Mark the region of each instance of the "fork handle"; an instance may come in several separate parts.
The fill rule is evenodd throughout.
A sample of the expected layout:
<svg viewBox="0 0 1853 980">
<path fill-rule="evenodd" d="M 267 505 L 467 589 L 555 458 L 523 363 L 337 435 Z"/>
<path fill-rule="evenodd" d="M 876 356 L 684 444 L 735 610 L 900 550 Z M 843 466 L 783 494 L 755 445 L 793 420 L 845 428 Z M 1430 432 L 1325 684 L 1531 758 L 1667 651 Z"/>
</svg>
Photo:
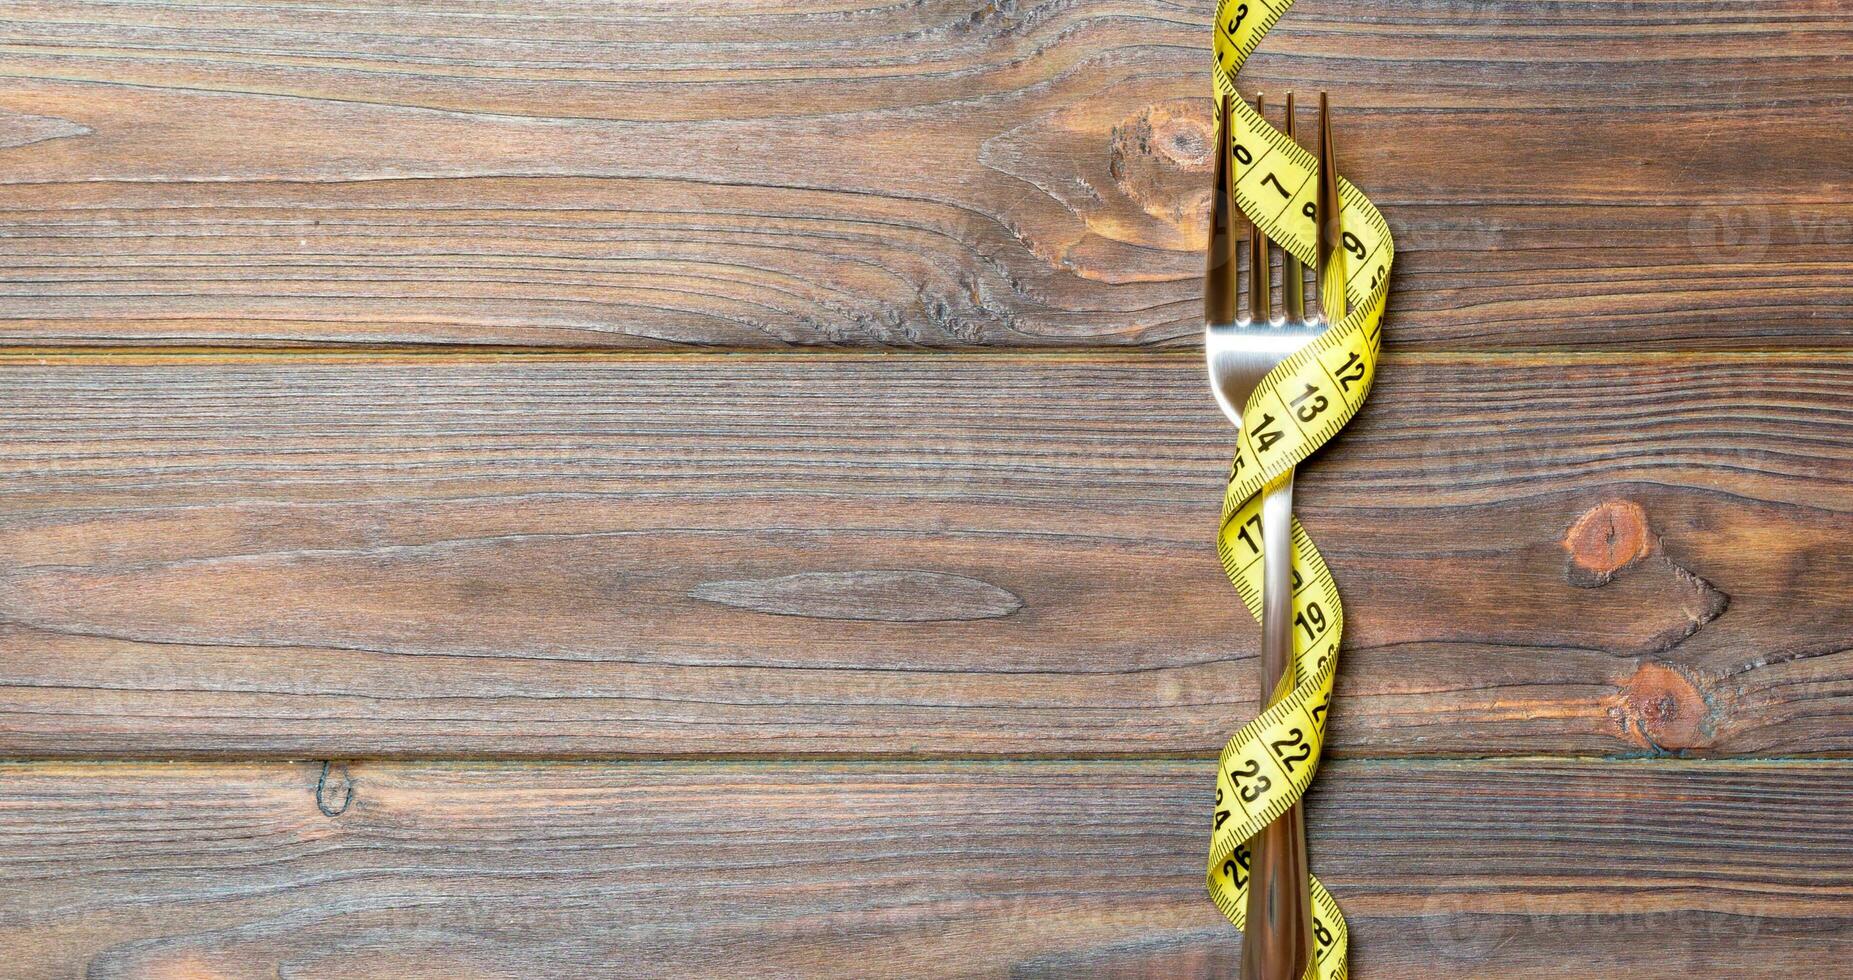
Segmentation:
<svg viewBox="0 0 1853 980">
<path fill-rule="evenodd" d="M 1302 980 L 1313 957 L 1312 910 L 1303 816 L 1297 803 L 1250 839 L 1250 874 L 1241 976 L 1243 980 Z M 1261 688 L 1269 705 L 1293 688 L 1292 562 L 1291 521 L 1294 470 L 1265 487 L 1262 506 L 1263 573 L 1263 605 L 1261 659 Z"/>
</svg>

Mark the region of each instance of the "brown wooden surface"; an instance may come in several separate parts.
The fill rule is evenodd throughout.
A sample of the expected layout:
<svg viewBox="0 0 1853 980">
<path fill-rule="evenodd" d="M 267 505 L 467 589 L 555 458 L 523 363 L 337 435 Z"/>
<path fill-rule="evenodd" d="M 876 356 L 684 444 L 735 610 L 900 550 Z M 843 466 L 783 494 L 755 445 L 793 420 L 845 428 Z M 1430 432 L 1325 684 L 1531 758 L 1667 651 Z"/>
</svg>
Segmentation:
<svg viewBox="0 0 1853 980">
<path fill-rule="evenodd" d="M 583 346 L 1194 346 L 1206 177 L 1208 0 L 998 4 L 959 0 L 866 6 L 797 0 L 702 5 L 656 0 L 600 5 L 155 5 L 22 0 L 0 17 L 0 335 L 17 343 L 445 343 Z M 1846 346 L 1853 216 L 1848 179 L 1851 25 L 1833 0 L 1563 4 L 1409 0 L 1320 0 L 1293 10 L 1243 72 L 1245 89 L 1332 91 L 1343 166 L 1385 210 L 1400 247 L 1391 305 L 1398 349 Z"/>
<path fill-rule="evenodd" d="M 0 377 L 16 428 L 0 449 L 0 752 L 122 755 L 1141 754 L 1208 754 L 1255 705 L 1254 636 L 1209 548 L 1229 434 L 1208 402 L 1196 359 L 886 359 L 801 357 L 478 363 L 379 361 L 15 365 Z M 1344 588 L 1350 629 L 1331 751 L 1347 755 L 1693 752 L 1839 754 L 1853 749 L 1846 695 L 1853 614 L 1845 516 L 1853 505 L 1853 358 L 1711 355 L 1389 358 L 1367 413 L 1306 471 L 1297 502 Z"/>
<path fill-rule="evenodd" d="M 1235 964 L 1231 932 L 1201 894 L 1208 791 L 1200 763 L 763 765 L 705 764 L 496 766 L 362 763 L 351 764 L 43 765 L 0 769 L 13 792 L 0 809 L 0 939 L 11 953 L 11 978 L 255 977 L 798 976 L 1223 977 Z M 1350 911 L 1358 976 L 1524 978 L 1838 975 L 1853 934 L 1853 771 L 1845 764 L 1574 763 L 1532 760 L 1512 763 L 1335 763 L 1320 776 L 1310 823 L 1324 879 Z"/>
<path fill-rule="evenodd" d="M 1206 187 L 1208 0 L 494 3 L 147 4 L 29 0 L 0 7 L 0 759 L 0 976 L 97 978 L 695 976 L 1220 977 L 1234 970 L 1239 941 L 1202 894 L 1213 751 L 1254 708 L 1254 638 L 1208 546 L 1230 442 L 1194 355 Z M 1853 889 L 1853 660 L 1853 192 L 1850 187 L 1853 18 L 1834 0 L 1304 1 L 1244 70 L 1243 90 L 1333 92 L 1341 167 L 1383 207 L 1399 245 L 1380 381 L 1362 415 L 1300 474 L 1299 513 L 1333 564 L 1349 613 L 1328 764 L 1309 803 L 1313 866 L 1352 915 L 1355 978 L 1836 977 L 1848 955 Z"/>
</svg>

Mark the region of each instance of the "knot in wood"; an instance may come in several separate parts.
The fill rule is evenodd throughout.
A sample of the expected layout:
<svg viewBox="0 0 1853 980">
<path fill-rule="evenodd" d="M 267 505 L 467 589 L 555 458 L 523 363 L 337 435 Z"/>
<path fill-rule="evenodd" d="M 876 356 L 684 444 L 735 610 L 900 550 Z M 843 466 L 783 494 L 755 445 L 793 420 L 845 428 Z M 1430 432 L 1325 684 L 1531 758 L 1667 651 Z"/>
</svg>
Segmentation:
<svg viewBox="0 0 1853 980">
<path fill-rule="evenodd" d="M 1623 498 L 1602 502 L 1578 518 L 1567 531 L 1562 543 L 1570 559 L 1566 575 L 1570 583 L 1582 587 L 1596 587 L 1606 584 L 1618 573 L 1654 553 L 1657 543 L 1649 527 L 1645 510 L 1637 503 Z"/>
<path fill-rule="evenodd" d="M 1711 701 L 1690 678 L 1667 664 L 1651 662 L 1643 664 L 1623 686 L 1614 714 L 1624 735 L 1636 744 L 1657 751 L 1677 751 L 1705 747 L 1711 743 L 1715 729 Z"/>
</svg>

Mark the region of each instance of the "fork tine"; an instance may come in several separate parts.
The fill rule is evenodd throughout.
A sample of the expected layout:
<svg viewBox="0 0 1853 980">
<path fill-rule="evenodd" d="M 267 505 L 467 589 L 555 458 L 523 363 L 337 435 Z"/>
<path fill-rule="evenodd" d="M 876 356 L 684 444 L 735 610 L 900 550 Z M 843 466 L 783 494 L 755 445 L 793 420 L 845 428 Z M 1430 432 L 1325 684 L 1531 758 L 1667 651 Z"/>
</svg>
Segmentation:
<svg viewBox="0 0 1853 980">
<path fill-rule="evenodd" d="M 1210 231 L 1207 253 L 1205 285 L 1205 321 L 1210 324 L 1229 323 L 1235 321 L 1237 304 L 1237 255 L 1232 225 L 1233 214 L 1230 162 L 1232 155 L 1232 115 L 1230 98 L 1226 94 L 1222 96 L 1220 120 L 1216 132 Z"/>
<path fill-rule="evenodd" d="M 1270 243 L 1263 230 L 1251 224 L 1249 298 L 1251 320 L 1258 325 L 1271 321 L 1271 258 Z M 1257 92 L 1255 102 L 1256 112 L 1264 116 L 1264 94 Z"/>
<path fill-rule="evenodd" d="M 1304 266 L 1292 252 L 1283 250 L 1283 296 L 1286 317 L 1291 323 L 1305 322 L 1305 287 Z M 1294 93 L 1289 91 L 1285 98 L 1286 126 L 1285 132 L 1289 139 L 1297 142 L 1295 102 Z"/>
<path fill-rule="evenodd" d="M 1321 315 L 1327 323 L 1336 323 L 1346 315 L 1345 279 L 1345 253 L 1342 247 L 1342 205 L 1338 193 L 1334 146 L 1331 133 L 1327 94 L 1321 91 L 1319 102 L 1320 148 L 1315 210 L 1318 218 L 1316 242 L 1316 280 L 1321 302 Z M 1336 275 L 1336 283 L 1328 283 L 1328 276 Z"/>
</svg>

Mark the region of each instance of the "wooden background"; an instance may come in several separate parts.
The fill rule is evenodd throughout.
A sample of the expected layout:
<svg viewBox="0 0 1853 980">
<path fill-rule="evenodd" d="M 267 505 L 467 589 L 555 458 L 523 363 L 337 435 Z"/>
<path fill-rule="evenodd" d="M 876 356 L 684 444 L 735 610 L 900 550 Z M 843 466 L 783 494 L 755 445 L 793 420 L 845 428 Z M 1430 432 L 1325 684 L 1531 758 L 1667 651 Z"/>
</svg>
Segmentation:
<svg viewBox="0 0 1853 980">
<path fill-rule="evenodd" d="M 1227 976 L 1238 944 L 1201 892 L 1214 750 L 1255 708 L 1254 637 L 1210 546 L 1230 431 L 1212 406 L 1195 352 L 1207 173 L 1209 0 L 1064 0 L 184 3 L 12 0 L 0 12 L 0 762 L 0 940 L 6 977 Z M 1853 175 L 1853 18 L 1841 0 L 1305 0 L 1244 70 L 1244 91 L 1332 91 L 1342 167 L 1383 207 L 1400 245 L 1379 384 L 1362 416 L 1302 473 L 1298 508 L 1337 572 L 1350 615 L 1329 760 L 1310 804 L 1315 868 L 1351 913 L 1357 977 L 1835 976 L 1853 952 Z"/>
</svg>

